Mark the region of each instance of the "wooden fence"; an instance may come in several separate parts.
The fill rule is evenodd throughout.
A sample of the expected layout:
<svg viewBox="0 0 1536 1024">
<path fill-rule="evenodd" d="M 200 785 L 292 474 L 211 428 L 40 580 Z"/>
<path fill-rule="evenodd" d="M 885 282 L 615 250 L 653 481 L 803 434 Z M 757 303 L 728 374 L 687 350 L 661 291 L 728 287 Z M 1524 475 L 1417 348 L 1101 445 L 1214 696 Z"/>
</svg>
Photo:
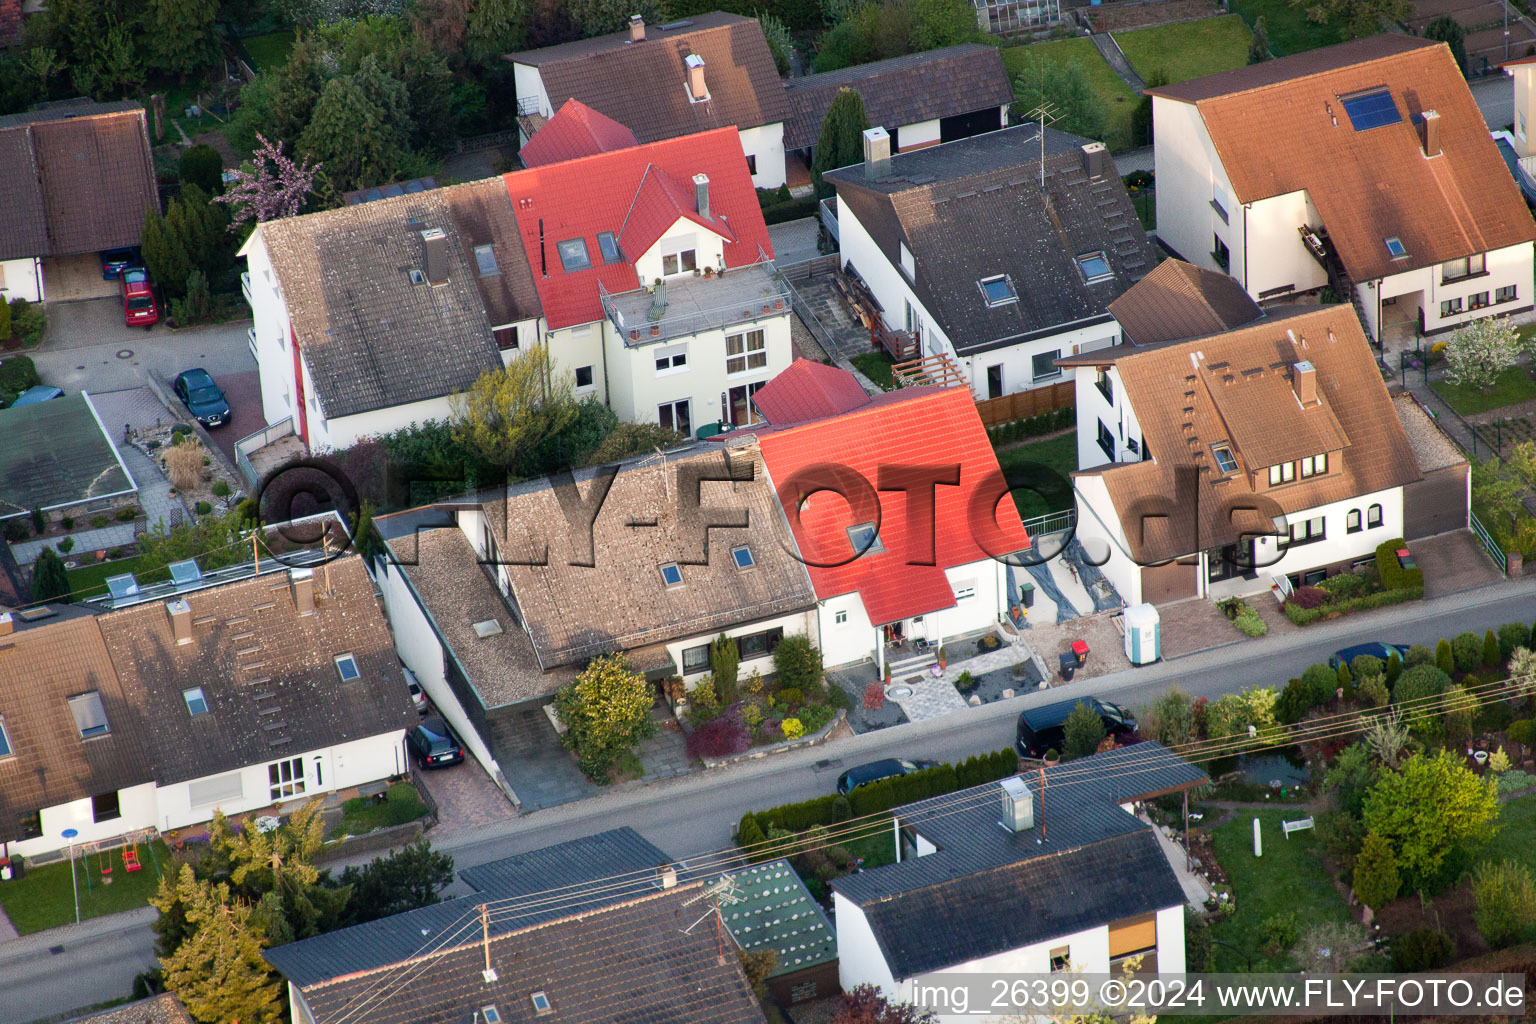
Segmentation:
<svg viewBox="0 0 1536 1024">
<path fill-rule="evenodd" d="M 976 401 L 976 407 L 984 426 L 988 428 L 1015 420 L 1030 417 L 1075 405 L 1074 384 L 1070 379 L 1050 385 L 1014 393 L 996 398 Z"/>
</svg>

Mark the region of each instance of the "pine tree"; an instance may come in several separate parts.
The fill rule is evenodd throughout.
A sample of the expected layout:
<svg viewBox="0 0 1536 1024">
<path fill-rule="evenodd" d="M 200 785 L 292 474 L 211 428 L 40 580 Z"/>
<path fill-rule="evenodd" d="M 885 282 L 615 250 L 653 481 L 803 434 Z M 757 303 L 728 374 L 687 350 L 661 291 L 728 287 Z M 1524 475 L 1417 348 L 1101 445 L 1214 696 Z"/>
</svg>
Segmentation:
<svg viewBox="0 0 1536 1024">
<path fill-rule="evenodd" d="M 139 38 L 150 68 L 186 81 L 189 74 L 201 71 L 219 58 L 219 37 L 216 22 L 218 7 L 216 0 L 144 0 L 142 11 L 143 22 Z"/>
<path fill-rule="evenodd" d="M 1267 34 L 1264 17 L 1260 16 L 1255 20 L 1247 60 L 1248 65 L 1260 63 L 1272 58 L 1271 46 Z"/>
<path fill-rule="evenodd" d="M 1485 633 L 1483 655 L 1483 664 L 1488 667 L 1497 666 L 1502 659 L 1497 637 L 1493 630 L 1489 629 Z"/>
<path fill-rule="evenodd" d="M 1353 874 L 1353 887 L 1355 894 L 1362 902 L 1373 910 L 1378 910 L 1397 895 L 1401 885 L 1395 854 L 1390 844 L 1379 834 L 1372 832 L 1367 834 L 1355 862 Z"/>
<path fill-rule="evenodd" d="M 64 604 L 72 601 L 67 571 L 62 561 L 52 548 L 45 546 L 34 564 L 31 591 L 32 601 L 59 601 Z"/>
<path fill-rule="evenodd" d="M 1455 666 L 1451 643 L 1443 638 L 1437 642 L 1435 659 L 1438 669 L 1450 676 L 1455 670 Z"/>
<path fill-rule="evenodd" d="M 736 700 L 739 660 L 739 648 L 736 640 L 722 634 L 710 644 L 710 662 L 718 697 L 722 706 L 733 704 Z"/>
<path fill-rule="evenodd" d="M 283 1019 L 280 983 L 260 955 L 267 939 L 260 927 L 253 922 L 251 905 L 232 897 L 228 884 L 198 881 L 191 865 L 182 865 L 175 892 L 177 902 L 184 907 L 190 934 L 171 955 L 160 960 L 167 988 L 176 994 L 194 1019 L 205 1024 L 224 1024 L 233 1020 L 246 1024 L 269 1024 Z M 160 906 L 158 894 L 154 904 Z"/>
<path fill-rule="evenodd" d="M 1465 43 L 1466 33 L 1462 25 L 1451 14 L 1442 14 L 1430 21 L 1424 28 L 1423 38 L 1445 42 L 1450 49 L 1459 69 L 1465 77 L 1468 72 L 1468 64 Z"/>
<path fill-rule="evenodd" d="M 862 96 L 852 89 L 842 88 L 832 101 L 822 125 L 822 129 L 815 148 L 812 173 L 817 195 L 824 198 L 834 193 L 832 187 L 824 182 L 822 176 L 824 172 L 860 162 L 863 151 L 863 132 L 870 127 L 865 111 Z"/>
</svg>

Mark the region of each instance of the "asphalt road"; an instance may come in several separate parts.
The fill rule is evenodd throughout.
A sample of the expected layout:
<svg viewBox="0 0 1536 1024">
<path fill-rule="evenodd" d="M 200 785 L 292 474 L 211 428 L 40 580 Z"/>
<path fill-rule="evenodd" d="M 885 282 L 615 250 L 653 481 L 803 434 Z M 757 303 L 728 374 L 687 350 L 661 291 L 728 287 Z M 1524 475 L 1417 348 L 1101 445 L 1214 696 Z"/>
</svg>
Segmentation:
<svg viewBox="0 0 1536 1024">
<path fill-rule="evenodd" d="M 1063 698 L 1064 693 L 1050 690 L 921 723 L 903 725 L 724 769 L 611 792 L 582 802 L 534 812 L 504 823 L 435 837 L 436 846 L 453 854 L 460 869 L 627 824 L 680 861 L 729 847 L 732 824 L 746 811 L 829 793 L 843 768 L 881 757 L 901 755 L 950 760 L 1007 746 L 1013 739 L 1013 722 L 1021 708 Z M 1290 637 L 1263 638 L 1093 679 L 1090 692 L 1132 706 L 1143 704 L 1175 685 L 1195 696 L 1213 697 L 1257 684 L 1279 685 L 1342 646 L 1369 640 L 1414 643 L 1536 618 L 1536 581 L 1521 580 L 1454 594 L 1425 604 L 1398 606 L 1307 628 L 1299 643 Z M 0 944 L 0 1024 L 22 1024 L 126 993 L 134 976 L 152 964 L 151 912 L 144 911 Z"/>
</svg>

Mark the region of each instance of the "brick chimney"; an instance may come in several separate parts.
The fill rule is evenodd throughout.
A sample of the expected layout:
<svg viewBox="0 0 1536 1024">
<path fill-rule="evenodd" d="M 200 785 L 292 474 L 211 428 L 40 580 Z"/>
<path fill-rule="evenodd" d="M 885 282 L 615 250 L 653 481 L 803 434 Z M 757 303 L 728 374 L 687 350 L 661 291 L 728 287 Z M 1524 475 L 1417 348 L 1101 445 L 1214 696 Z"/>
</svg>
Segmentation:
<svg viewBox="0 0 1536 1024">
<path fill-rule="evenodd" d="M 1302 361 L 1293 365 L 1293 385 L 1295 393 L 1301 405 L 1305 407 L 1314 404 L 1318 401 L 1317 386 L 1317 375 L 1314 365 L 1309 361 Z"/>
<path fill-rule="evenodd" d="M 1103 142 L 1092 142 L 1082 146 L 1082 162 L 1085 173 L 1091 178 L 1101 177 L 1113 170 L 1113 164 L 1106 147 Z"/>
<path fill-rule="evenodd" d="M 692 180 L 694 185 L 697 211 L 703 219 L 712 219 L 710 210 L 709 195 L 709 178 L 703 172 L 693 176 Z"/>
<path fill-rule="evenodd" d="M 631 16 L 629 23 L 629 42 L 636 43 L 644 41 L 646 37 L 646 27 L 643 18 L 639 13 Z"/>
<path fill-rule="evenodd" d="M 697 54 L 689 54 L 685 59 L 689 94 L 692 101 L 697 102 L 707 100 L 709 96 L 705 80 L 705 63 L 702 57 Z"/>
<path fill-rule="evenodd" d="M 866 175 L 871 178 L 879 178 L 890 172 L 891 144 L 889 133 L 882 127 L 876 126 L 863 131 L 863 151 Z"/>
<path fill-rule="evenodd" d="M 429 284 L 436 286 L 446 284 L 448 279 L 447 254 L 447 241 L 445 233 L 441 229 L 431 228 L 421 232 L 423 248 L 423 270 Z"/>
<path fill-rule="evenodd" d="M 307 616 L 315 614 L 313 570 L 305 568 L 291 568 L 289 572 L 291 589 L 296 610 L 300 616 Z"/>
<path fill-rule="evenodd" d="M 191 609 L 189 604 L 184 598 L 166 603 L 166 608 L 170 621 L 174 640 L 177 645 L 186 645 L 192 643 Z"/>
<path fill-rule="evenodd" d="M 1426 110 L 1421 114 L 1420 133 L 1423 152 L 1426 158 L 1431 158 L 1440 155 L 1441 151 L 1439 136 L 1439 114 L 1433 110 Z"/>
</svg>

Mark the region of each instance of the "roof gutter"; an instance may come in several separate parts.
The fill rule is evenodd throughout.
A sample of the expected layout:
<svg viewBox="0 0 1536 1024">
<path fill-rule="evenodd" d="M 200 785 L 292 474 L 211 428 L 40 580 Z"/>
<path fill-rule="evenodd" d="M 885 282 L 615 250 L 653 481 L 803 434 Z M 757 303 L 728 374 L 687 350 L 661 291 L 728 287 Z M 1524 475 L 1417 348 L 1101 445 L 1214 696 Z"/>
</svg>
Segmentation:
<svg viewBox="0 0 1536 1024">
<path fill-rule="evenodd" d="M 1113 315 L 1106 311 L 1102 313 L 1030 331 L 999 338 L 980 344 L 955 349 L 958 355 L 965 356 L 986 352 L 1009 345 L 1036 340 L 1067 330 L 1114 321 Z"/>
</svg>

